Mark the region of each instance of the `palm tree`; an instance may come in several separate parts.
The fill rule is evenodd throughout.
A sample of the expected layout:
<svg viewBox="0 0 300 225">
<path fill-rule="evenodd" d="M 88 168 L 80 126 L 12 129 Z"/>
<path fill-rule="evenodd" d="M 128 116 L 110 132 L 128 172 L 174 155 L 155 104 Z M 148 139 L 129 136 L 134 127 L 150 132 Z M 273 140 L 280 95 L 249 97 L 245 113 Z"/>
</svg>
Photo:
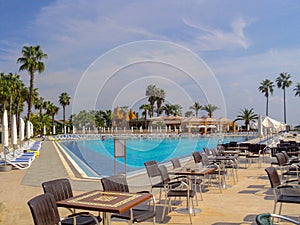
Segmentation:
<svg viewBox="0 0 300 225">
<path fill-rule="evenodd" d="M 203 110 L 207 112 L 208 112 L 208 115 L 211 119 L 213 115 L 213 112 L 219 109 L 219 107 L 211 104 L 210 104 L 203 106 L 202 109 Z"/>
<path fill-rule="evenodd" d="M 158 89 L 154 84 L 150 84 L 152 85 L 148 85 L 146 91 L 146 95 L 148 98 L 149 103 L 151 106 L 151 110 L 148 112 L 150 117 L 154 116 L 153 115 L 155 100 L 156 102 Z"/>
<path fill-rule="evenodd" d="M 174 104 L 173 107 L 173 115 L 176 116 L 181 116 L 182 114 L 182 106 L 178 104 Z"/>
<path fill-rule="evenodd" d="M 63 122 L 65 126 L 65 110 L 66 106 L 70 105 L 70 101 L 71 97 L 65 92 L 63 92 L 59 97 L 59 104 L 62 105 L 63 109 Z"/>
<path fill-rule="evenodd" d="M 281 73 L 280 73 L 279 77 L 276 78 L 277 87 L 282 89 L 283 90 L 284 98 L 284 123 L 286 124 L 286 94 L 285 90 L 292 85 L 292 81 L 290 80 L 291 76 L 291 75 L 285 72 Z"/>
<path fill-rule="evenodd" d="M 241 111 L 239 115 L 237 115 L 237 117 L 234 121 L 234 122 L 240 120 L 244 121 L 245 127 L 248 129 L 250 122 L 253 122 L 258 119 L 258 114 L 255 114 L 253 108 L 249 109 L 246 109 L 245 107 L 245 109 Z"/>
<path fill-rule="evenodd" d="M 32 100 L 34 87 L 34 76 L 35 72 L 41 73 L 44 71 L 45 67 L 44 63 L 41 61 L 45 58 L 47 58 L 47 54 L 44 54 L 39 45 L 35 46 L 24 46 L 22 50 L 22 57 L 21 57 L 17 59 L 17 63 L 21 63 L 21 65 L 19 69 L 19 71 L 26 70 L 29 72 L 30 78 L 30 83 L 28 101 L 28 111 L 27 116 L 28 120 L 30 120 L 30 116 L 32 104 Z"/>
<path fill-rule="evenodd" d="M 200 109 L 201 110 L 202 109 L 202 105 L 198 102 L 196 102 L 191 106 L 188 108 L 191 109 L 195 111 L 195 116 L 198 117 L 198 113 Z"/>
<path fill-rule="evenodd" d="M 143 104 L 138 108 L 141 110 L 143 110 L 142 115 L 144 115 L 144 119 L 146 122 L 147 116 L 147 112 L 151 112 L 152 108 L 153 107 L 149 104 Z"/>
<path fill-rule="evenodd" d="M 46 110 L 47 114 L 49 114 L 51 116 L 52 126 L 52 132 L 54 129 L 54 120 L 55 114 L 56 116 L 59 110 L 59 107 L 54 105 L 54 104 L 50 102 L 48 105 Z"/>
<path fill-rule="evenodd" d="M 35 109 L 39 110 L 39 114 L 41 118 L 42 116 L 42 111 L 44 107 L 44 98 L 42 97 L 40 97 L 34 104 Z"/>
<path fill-rule="evenodd" d="M 295 92 L 295 96 L 299 96 L 300 98 L 300 83 L 297 83 L 294 89 L 293 89 Z"/>
<path fill-rule="evenodd" d="M 174 114 L 174 105 L 170 104 L 166 104 L 163 106 L 163 110 L 164 110 L 166 115 L 169 116 Z"/>
<path fill-rule="evenodd" d="M 259 88 L 258 86 L 258 90 L 262 93 L 263 93 L 266 98 L 266 116 L 268 116 L 268 112 L 269 98 L 270 95 L 273 95 L 274 90 L 274 86 L 273 82 L 268 79 L 266 79 L 261 82 Z"/>
<path fill-rule="evenodd" d="M 162 89 L 158 89 L 157 92 L 156 100 L 157 110 L 157 116 L 158 116 L 162 113 L 161 106 L 162 108 L 162 104 L 165 100 L 166 94 L 164 90 Z"/>
</svg>

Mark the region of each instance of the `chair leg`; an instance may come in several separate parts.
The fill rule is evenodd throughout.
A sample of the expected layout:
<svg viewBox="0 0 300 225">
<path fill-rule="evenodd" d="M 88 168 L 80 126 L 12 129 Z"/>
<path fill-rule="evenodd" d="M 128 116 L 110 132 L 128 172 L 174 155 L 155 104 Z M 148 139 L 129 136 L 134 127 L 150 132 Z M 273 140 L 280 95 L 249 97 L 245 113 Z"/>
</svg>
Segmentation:
<svg viewBox="0 0 300 225">
<path fill-rule="evenodd" d="M 203 201 L 202 188 L 202 181 L 199 185 L 199 190 L 201 198 L 201 201 Z"/>
<path fill-rule="evenodd" d="M 170 201 L 169 197 L 168 199 L 165 200 L 165 202 L 162 214 L 161 221 L 163 222 L 165 217 L 165 213 L 166 207 L 168 203 L 168 201 Z"/>
<path fill-rule="evenodd" d="M 282 205 L 282 203 L 280 203 L 279 211 L 279 215 L 281 215 Z"/>
</svg>

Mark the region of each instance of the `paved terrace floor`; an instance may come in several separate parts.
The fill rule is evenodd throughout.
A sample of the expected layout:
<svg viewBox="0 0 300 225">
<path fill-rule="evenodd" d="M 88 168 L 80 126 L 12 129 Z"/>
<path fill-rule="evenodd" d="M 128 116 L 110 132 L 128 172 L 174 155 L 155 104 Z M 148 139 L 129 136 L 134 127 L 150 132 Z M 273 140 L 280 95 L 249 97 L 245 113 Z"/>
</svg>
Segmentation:
<svg viewBox="0 0 300 225">
<path fill-rule="evenodd" d="M 75 194 L 94 189 L 100 189 L 101 185 L 99 180 L 92 180 L 80 178 L 51 141 L 47 141 L 43 143 L 39 158 L 36 159 L 28 170 L 16 170 L 0 173 L 0 225 L 6 225 L 17 224 L 28 225 L 33 224 L 27 201 L 33 197 L 42 193 L 41 183 L 45 181 L 58 178 L 67 177 L 71 180 Z M 202 212 L 193 217 L 193 224 L 231 225 L 255 224 L 255 216 L 262 212 L 271 212 L 273 209 L 273 198 L 268 179 L 264 169 L 271 164 L 269 159 L 261 164 L 261 169 L 256 163 L 247 168 L 239 168 L 238 175 L 239 180 L 237 184 L 233 184 L 232 176 L 226 179 L 227 183 L 232 187 L 225 189 L 221 194 L 218 188 L 214 187 L 204 188 L 203 199 L 197 207 L 201 208 Z M 188 216 L 173 211 L 167 215 L 164 222 L 159 221 L 162 209 L 162 204 L 157 204 L 157 224 L 189 224 Z M 146 174 L 129 178 L 129 184 L 132 191 L 139 190 L 150 190 L 148 178 Z M 285 204 L 283 207 L 283 214 L 294 218 L 298 218 L 300 210 L 300 205 Z M 128 224 L 124 222 L 114 222 L 111 224 Z M 241 167 L 246 166 L 241 163 Z M 61 211 L 62 215 L 66 211 Z M 184 207 L 184 202 L 183 205 L 177 207 Z M 155 193 L 157 197 L 159 193 Z M 286 224 L 281 222 L 280 224 Z"/>
</svg>

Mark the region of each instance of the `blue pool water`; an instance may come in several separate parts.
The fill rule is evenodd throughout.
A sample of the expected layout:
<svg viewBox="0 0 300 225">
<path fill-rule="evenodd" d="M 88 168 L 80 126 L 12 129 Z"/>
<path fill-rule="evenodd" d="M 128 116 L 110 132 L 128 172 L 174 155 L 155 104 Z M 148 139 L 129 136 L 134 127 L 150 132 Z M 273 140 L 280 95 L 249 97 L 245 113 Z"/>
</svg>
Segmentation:
<svg viewBox="0 0 300 225">
<path fill-rule="evenodd" d="M 248 137 L 237 136 L 239 137 L 224 137 L 221 141 L 219 137 L 201 138 L 182 138 L 150 139 L 126 139 L 126 171 L 129 172 L 135 171 L 140 169 L 144 169 L 144 162 L 151 160 L 156 160 L 158 163 L 170 161 L 171 158 L 182 158 L 191 156 L 193 151 L 203 151 L 203 147 L 213 148 L 217 146 L 217 144 L 224 143 L 231 141 L 243 142 L 250 139 Z M 72 158 L 81 169 L 90 177 L 96 177 L 109 176 L 114 174 L 114 171 L 120 172 L 125 170 L 124 163 L 124 158 L 118 158 L 114 161 L 114 139 L 109 138 L 104 141 L 100 140 L 74 140 L 59 142 L 63 148 Z"/>
</svg>

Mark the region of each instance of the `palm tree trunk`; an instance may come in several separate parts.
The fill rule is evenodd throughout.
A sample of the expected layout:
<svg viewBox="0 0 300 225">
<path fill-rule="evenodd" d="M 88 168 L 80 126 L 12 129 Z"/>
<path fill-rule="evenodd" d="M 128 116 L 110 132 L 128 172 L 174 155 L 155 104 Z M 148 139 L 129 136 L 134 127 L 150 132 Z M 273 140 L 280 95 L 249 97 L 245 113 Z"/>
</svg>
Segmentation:
<svg viewBox="0 0 300 225">
<path fill-rule="evenodd" d="M 65 126 L 65 106 L 63 106 L 63 122 Z"/>
<path fill-rule="evenodd" d="M 266 116 L 268 116 L 268 97 L 266 97 Z"/>
<path fill-rule="evenodd" d="M 286 93 L 285 95 L 285 89 L 283 89 L 284 93 L 284 122 L 286 125 L 286 99 L 285 97 Z"/>
<path fill-rule="evenodd" d="M 30 85 L 29 90 L 30 88 L 29 92 L 30 91 L 28 99 L 28 112 L 27 117 L 30 122 L 30 118 L 32 103 L 33 92 L 34 84 L 34 72 L 32 71 L 30 71 Z"/>
</svg>

